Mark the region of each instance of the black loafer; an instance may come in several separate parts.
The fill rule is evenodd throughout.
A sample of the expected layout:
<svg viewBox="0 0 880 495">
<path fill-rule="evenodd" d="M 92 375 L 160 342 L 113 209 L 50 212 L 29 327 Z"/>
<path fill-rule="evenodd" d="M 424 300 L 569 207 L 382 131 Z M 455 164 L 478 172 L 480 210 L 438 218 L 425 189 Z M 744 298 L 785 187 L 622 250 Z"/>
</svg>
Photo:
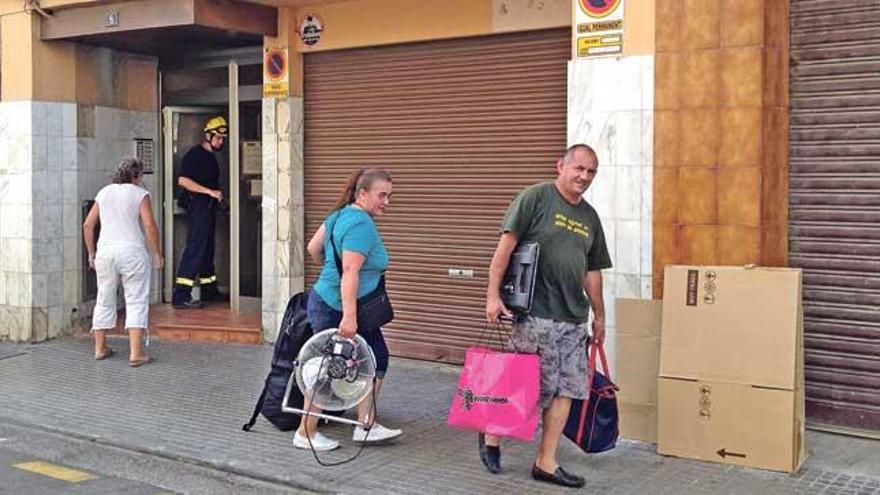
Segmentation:
<svg viewBox="0 0 880 495">
<path fill-rule="evenodd" d="M 582 477 L 568 472 L 560 466 L 556 469 L 554 473 L 548 473 L 533 465 L 532 476 L 534 480 L 551 483 L 562 486 L 578 488 L 583 487 L 585 483 L 585 479 Z"/>
<path fill-rule="evenodd" d="M 485 442 L 485 435 L 481 432 L 478 437 L 479 443 L 479 451 L 481 460 L 488 471 L 493 474 L 497 474 L 501 472 L 500 459 L 500 446 L 488 446 Z"/>
</svg>

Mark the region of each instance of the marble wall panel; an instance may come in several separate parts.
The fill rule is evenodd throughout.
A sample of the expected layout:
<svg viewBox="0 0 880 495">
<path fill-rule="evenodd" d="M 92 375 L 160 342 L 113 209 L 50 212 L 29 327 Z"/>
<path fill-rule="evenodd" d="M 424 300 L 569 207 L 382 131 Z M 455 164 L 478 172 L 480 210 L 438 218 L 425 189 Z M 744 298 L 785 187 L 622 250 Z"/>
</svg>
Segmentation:
<svg viewBox="0 0 880 495">
<path fill-rule="evenodd" d="M 614 271 L 621 274 L 641 275 L 641 222 L 637 220 L 618 220 L 616 223 L 616 241 L 617 246 Z"/>
<path fill-rule="evenodd" d="M 20 307 L 29 307 L 33 305 L 34 288 L 34 279 L 30 272 L 7 271 L 6 275 L 7 289 L 7 300 L 9 305 Z M 19 333 L 25 329 L 19 328 Z"/>
<path fill-rule="evenodd" d="M 32 108 L 32 102 L 28 101 L 12 101 L 10 102 L 0 102 L 0 135 L 12 137 L 19 137 L 24 136 L 29 137 L 33 135 Z"/>
<path fill-rule="evenodd" d="M 614 141 L 612 144 L 613 154 L 610 158 L 610 162 L 618 166 L 640 166 L 644 164 L 642 143 L 643 139 L 642 120 L 644 111 L 640 110 L 624 110 L 613 113 L 615 121 L 615 130 Z"/>
<path fill-rule="evenodd" d="M 262 124 L 262 130 L 263 136 L 276 133 L 276 98 L 262 98 L 262 110 L 261 114 Z M 264 143 L 266 143 L 267 139 L 264 139 Z"/>
<path fill-rule="evenodd" d="M 261 314 L 261 327 L 263 330 L 263 340 L 274 342 L 277 336 L 277 333 L 280 328 L 280 324 L 276 325 L 276 313 L 273 311 L 268 311 L 264 309 Z M 263 293 L 265 294 L 265 284 Z"/>
<path fill-rule="evenodd" d="M 154 112 L 133 112 L 112 108 L 77 105 L 73 103 L 36 102 L 1 102 L 0 107 L 0 224 L 0 283 L 3 303 L 17 310 L 5 312 L 5 321 L 13 323 L 12 330 L 5 329 L 4 337 L 17 340 L 38 340 L 64 334 L 78 318 L 72 311 L 83 304 L 80 293 L 81 271 L 81 204 L 83 200 L 92 199 L 99 188 L 107 184 L 119 158 L 134 154 L 132 139 L 137 136 L 158 140 L 158 121 Z M 155 189 L 155 177 L 148 177 L 147 186 Z"/>
<path fill-rule="evenodd" d="M 68 320 L 65 316 L 65 310 L 61 305 L 49 306 L 48 321 L 48 338 L 56 338 L 68 332 Z"/>
<path fill-rule="evenodd" d="M 262 302 L 264 339 L 273 341 L 288 299 L 293 294 L 301 290 L 304 284 L 303 193 L 303 102 L 301 98 L 263 99 L 263 196 L 262 200 L 263 216 L 263 298 Z"/>
<path fill-rule="evenodd" d="M 73 103 L 63 103 L 55 105 L 60 106 L 62 111 L 62 137 L 69 138 L 77 136 L 77 105 Z"/>
<path fill-rule="evenodd" d="M 44 273 L 31 273 L 32 287 L 32 305 L 38 308 L 44 308 L 48 306 L 48 274 Z"/>
<path fill-rule="evenodd" d="M 36 172 L 43 172 L 47 171 L 49 166 L 48 147 L 48 139 L 46 135 L 35 135 L 31 137 L 31 150 L 32 154 L 31 159 L 31 171 Z"/>
<path fill-rule="evenodd" d="M 33 260 L 33 240 L 25 237 L 17 237 L 7 238 L 0 238 L 0 271 L 17 272 L 28 272 L 32 270 L 34 265 Z"/>
<path fill-rule="evenodd" d="M 77 171 L 94 170 L 97 166 L 96 157 L 97 151 L 95 138 L 83 137 L 85 138 L 78 138 L 76 142 L 77 150 L 76 161 L 72 169 Z"/>
<path fill-rule="evenodd" d="M 64 269 L 64 243 L 60 242 L 60 238 L 52 238 L 46 239 L 34 238 L 33 245 L 34 273 L 40 273 L 60 271 Z"/>
<path fill-rule="evenodd" d="M 7 238 L 31 238 L 33 218 L 33 206 L 25 204 L 5 204 L 0 206 L 0 237 Z"/>
<path fill-rule="evenodd" d="M 10 338 L 10 330 L 12 327 L 12 320 L 10 312 L 10 308 L 4 304 L 5 303 L 0 302 L 0 340 L 5 340 Z M 4 290 L 1 287 L 0 290 Z"/>
<path fill-rule="evenodd" d="M 63 284 L 64 288 L 63 293 L 63 304 L 68 307 L 72 306 L 75 307 L 80 304 L 81 282 L 82 272 L 78 269 L 76 270 L 65 270 L 63 274 Z"/>
<path fill-rule="evenodd" d="M 30 205 L 32 201 L 31 193 L 32 191 L 33 175 L 25 172 L 23 173 L 9 173 L 2 176 L 4 181 L 4 186 L 0 191 L 0 204 L 5 205 Z"/>
<path fill-rule="evenodd" d="M 614 215 L 617 219 L 624 220 L 632 220 L 639 221 L 642 215 L 643 197 L 643 181 L 642 176 L 644 172 L 644 167 L 638 166 L 621 166 L 616 168 L 616 180 L 614 192 Z"/>
<path fill-rule="evenodd" d="M 39 342 L 47 339 L 48 337 L 49 320 L 48 309 L 45 305 L 31 307 L 31 334 L 30 341 Z"/>
<path fill-rule="evenodd" d="M 592 146 L 599 156 L 599 172 L 585 197 L 600 215 L 614 267 L 603 272 L 607 331 L 606 348 L 614 369 L 615 328 L 614 299 L 619 298 L 650 298 L 652 294 L 652 256 L 654 76 L 654 59 L 650 56 L 573 60 L 569 65 L 568 122 L 567 134 L 569 144 L 584 143 Z"/>
<path fill-rule="evenodd" d="M 32 136 L 10 135 L 7 139 L 7 152 L 6 171 L 14 173 L 29 173 L 32 169 L 33 145 Z"/>
<path fill-rule="evenodd" d="M 9 165 L 9 143 L 10 137 L 2 133 L 3 129 L 0 129 L 0 174 L 4 174 L 8 173 Z"/>
<path fill-rule="evenodd" d="M 56 105 L 53 103 L 35 101 L 30 102 L 31 110 L 31 128 L 30 135 L 36 137 L 46 137 L 48 134 L 48 107 Z"/>
<path fill-rule="evenodd" d="M 59 104 L 47 104 L 46 113 L 47 122 L 46 123 L 47 129 L 46 136 L 53 138 L 60 138 L 64 136 L 64 117 L 63 106 Z"/>
<path fill-rule="evenodd" d="M 63 171 L 65 162 L 64 153 L 64 138 L 59 135 L 55 136 L 47 136 L 47 157 L 48 171 L 51 173 L 60 175 Z"/>
</svg>

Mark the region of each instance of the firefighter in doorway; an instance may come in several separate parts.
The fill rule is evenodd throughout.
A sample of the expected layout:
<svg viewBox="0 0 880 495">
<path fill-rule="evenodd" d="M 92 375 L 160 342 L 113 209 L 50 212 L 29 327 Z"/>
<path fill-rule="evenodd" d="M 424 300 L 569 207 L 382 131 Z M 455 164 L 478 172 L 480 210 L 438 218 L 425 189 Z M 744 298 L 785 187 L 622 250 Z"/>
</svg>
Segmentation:
<svg viewBox="0 0 880 495">
<path fill-rule="evenodd" d="M 175 309 L 193 309 L 202 307 L 202 302 L 219 297 L 216 273 L 214 268 L 215 230 L 217 210 L 223 200 L 223 194 L 220 188 L 220 167 L 214 154 L 222 149 L 228 133 L 228 126 L 224 117 L 218 116 L 208 120 L 204 128 L 205 138 L 200 144 L 193 147 L 183 158 L 178 183 L 180 187 L 179 204 L 187 210 L 187 226 L 188 230 L 186 244 L 178 269 L 172 300 Z M 197 301 L 192 300 L 192 287 L 198 283 L 200 287 L 201 298 Z"/>
</svg>

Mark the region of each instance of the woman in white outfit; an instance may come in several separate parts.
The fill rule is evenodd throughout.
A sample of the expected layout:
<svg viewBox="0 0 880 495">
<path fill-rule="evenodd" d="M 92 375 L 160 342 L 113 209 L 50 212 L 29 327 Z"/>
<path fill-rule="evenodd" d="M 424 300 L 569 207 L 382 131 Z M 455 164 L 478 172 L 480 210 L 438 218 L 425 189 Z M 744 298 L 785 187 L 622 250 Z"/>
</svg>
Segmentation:
<svg viewBox="0 0 880 495">
<path fill-rule="evenodd" d="M 114 354 L 113 350 L 107 346 L 105 331 L 115 329 L 117 318 L 116 298 L 118 283 L 122 282 L 126 308 L 125 327 L 129 332 L 130 342 L 130 366 L 139 366 L 150 361 L 143 350 L 141 344 L 143 333 L 148 327 L 149 293 L 152 268 L 159 269 L 164 265 L 156 223 L 151 211 L 148 191 L 142 187 L 143 165 L 138 159 L 126 158 L 120 162 L 114 175 L 112 183 L 99 191 L 83 225 L 83 229 L 90 267 L 96 271 L 98 290 L 93 316 L 92 330 L 95 340 L 95 360 L 101 360 Z M 100 232 L 96 247 L 95 232 L 100 222 Z"/>
</svg>

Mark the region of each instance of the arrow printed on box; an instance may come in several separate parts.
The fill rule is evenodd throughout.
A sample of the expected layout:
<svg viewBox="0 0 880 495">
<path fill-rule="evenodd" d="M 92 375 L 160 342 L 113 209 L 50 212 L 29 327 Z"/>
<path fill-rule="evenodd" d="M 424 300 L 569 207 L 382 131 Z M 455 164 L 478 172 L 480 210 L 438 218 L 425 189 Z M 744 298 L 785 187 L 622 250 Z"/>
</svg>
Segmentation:
<svg viewBox="0 0 880 495">
<path fill-rule="evenodd" d="M 720 449 L 716 452 L 719 456 L 723 458 L 730 457 L 742 458 L 746 458 L 746 454 L 737 453 L 728 451 L 724 448 Z"/>
</svg>

